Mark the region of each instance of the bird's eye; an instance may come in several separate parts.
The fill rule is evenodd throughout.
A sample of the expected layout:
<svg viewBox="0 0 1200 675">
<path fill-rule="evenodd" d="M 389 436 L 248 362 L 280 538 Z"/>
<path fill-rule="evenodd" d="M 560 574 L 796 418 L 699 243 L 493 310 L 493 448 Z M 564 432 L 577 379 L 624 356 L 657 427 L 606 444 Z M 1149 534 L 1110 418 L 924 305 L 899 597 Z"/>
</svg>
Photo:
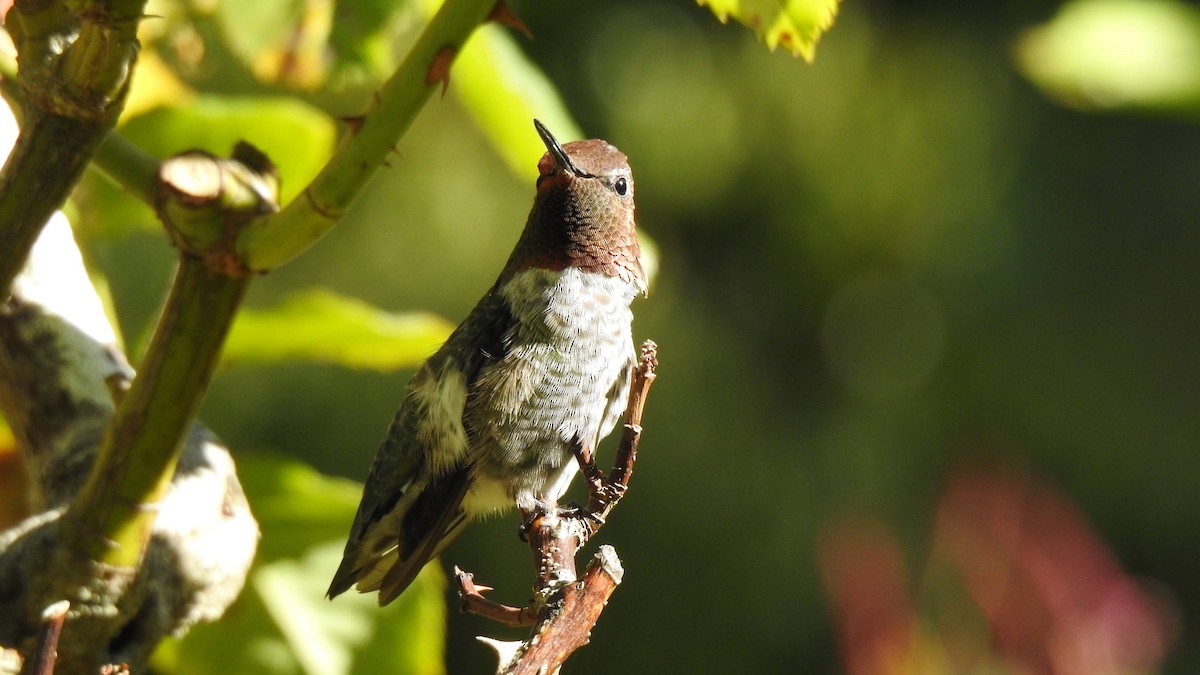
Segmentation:
<svg viewBox="0 0 1200 675">
<path fill-rule="evenodd" d="M 628 185 L 626 179 L 623 177 L 618 177 L 614 184 L 614 188 L 617 194 L 621 196 L 625 196 L 628 191 Z"/>
</svg>

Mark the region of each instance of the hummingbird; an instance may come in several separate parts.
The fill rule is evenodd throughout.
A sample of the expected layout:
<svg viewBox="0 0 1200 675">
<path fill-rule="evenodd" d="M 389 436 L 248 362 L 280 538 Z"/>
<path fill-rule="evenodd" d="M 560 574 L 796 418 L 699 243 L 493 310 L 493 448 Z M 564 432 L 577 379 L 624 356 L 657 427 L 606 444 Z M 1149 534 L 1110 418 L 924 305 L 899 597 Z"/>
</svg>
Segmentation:
<svg viewBox="0 0 1200 675">
<path fill-rule="evenodd" d="M 331 599 L 355 585 L 360 593 L 377 591 L 380 606 L 398 597 L 417 575 L 471 520 L 515 506 L 526 514 L 536 508 L 556 509 L 577 470 L 576 444 L 592 449 L 614 428 L 625 409 L 636 361 L 631 332 L 633 298 L 646 293 L 647 283 L 634 221 L 634 182 L 626 155 L 598 138 L 562 144 L 536 119 L 533 124 L 547 150 L 539 162 L 534 203 L 520 237 L 496 281 L 444 343 L 416 372 L 374 458 L 341 563 L 326 594 Z"/>
</svg>

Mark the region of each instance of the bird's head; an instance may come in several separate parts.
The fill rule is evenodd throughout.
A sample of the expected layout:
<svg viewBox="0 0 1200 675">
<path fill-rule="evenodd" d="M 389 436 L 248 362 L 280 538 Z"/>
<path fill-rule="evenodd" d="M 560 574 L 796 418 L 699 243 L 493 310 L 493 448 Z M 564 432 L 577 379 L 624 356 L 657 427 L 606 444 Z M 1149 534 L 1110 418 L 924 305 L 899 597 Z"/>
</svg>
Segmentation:
<svg viewBox="0 0 1200 675">
<path fill-rule="evenodd" d="M 560 144 L 542 123 L 534 120 L 535 127 L 548 150 L 538 163 L 539 172 L 535 202 L 518 248 L 522 253 L 521 267 L 539 267 L 553 269 L 573 267 L 620 277 L 646 290 L 646 276 L 641 261 L 634 217 L 634 182 L 626 156 L 606 141 L 593 139 Z"/>
</svg>

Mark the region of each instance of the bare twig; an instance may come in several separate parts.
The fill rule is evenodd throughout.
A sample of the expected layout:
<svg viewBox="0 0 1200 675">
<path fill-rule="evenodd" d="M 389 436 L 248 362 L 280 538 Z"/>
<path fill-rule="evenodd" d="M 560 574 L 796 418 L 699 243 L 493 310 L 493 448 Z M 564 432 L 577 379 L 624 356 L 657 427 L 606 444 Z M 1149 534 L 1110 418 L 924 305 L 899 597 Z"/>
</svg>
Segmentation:
<svg viewBox="0 0 1200 675">
<path fill-rule="evenodd" d="M 482 593 L 493 589 L 487 586 L 476 585 L 473 580 L 474 575 L 463 571 L 455 565 L 455 575 L 459 586 L 461 602 L 460 607 L 462 611 L 476 614 L 511 627 L 532 626 L 537 622 L 537 611 L 532 605 L 520 608 L 507 605 L 485 598 Z"/>
<path fill-rule="evenodd" d="M 608 600 L 623 576 L 623 568 L 612 546 L 603 545 L 585 571 L 583 581 L 563 587 L 560 602 L 554 606 L 510 666 L 504 671 L 505 675 L 539 675 L 556 672 L 572 653 L 589 642 L 591 631 Z"/>
<path fill-rule="evenodd" d="M 497 650 L 500 660 L 498 672 L 506 675 L 555 673 L 571 652 L 588 643 L 591 630 L 623 574 L 621 563 L 612 547 L 602 545 L 580 581 L 577 576 L 575 557 L 582 546 L 599 530 L 626 491 L 633 469 L 642 430 L 641 421 L 648 392 L 656 377 L 658 347 L 651 341 L 646 341 L 632 381 L 623 434 L 610 473 L 606 475 L 596 467 L 592 449 L 581 443 L 576 444 L 576 455 L 589 490 L 588 507 L 572 512 L 561 513 L 538 509 L 524 514 L 524 531 L 534 556 L 536 572 L 535 597 L 530 605 L 520 608 L 506 605 L 487 599 L 481 594 L 490 587 L 475 585 L 472 575 L 455 568 L 462 601 L 462 609 L 510 626 L 536 625 L 528 639 L 520 644 L 483 640 Z"/>
<path fill-rule="evenodd" d="M 70 605 L 68 601 L 63 600 L 52 604 L 45 609 L 41 617 L 43 622 L 36 650 L 22 671 L 31 675 L 53 675 L 57 658 L 58 644 Z"/>
</svg>

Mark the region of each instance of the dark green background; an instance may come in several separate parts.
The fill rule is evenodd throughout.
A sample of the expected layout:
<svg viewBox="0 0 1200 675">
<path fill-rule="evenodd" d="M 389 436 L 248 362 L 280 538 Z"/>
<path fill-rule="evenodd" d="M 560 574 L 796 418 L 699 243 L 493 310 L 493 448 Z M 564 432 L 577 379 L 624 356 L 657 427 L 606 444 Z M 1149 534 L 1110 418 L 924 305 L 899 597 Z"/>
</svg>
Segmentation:
<svg viewBox="0 0 1200 675">
<path fill-rule="evenodd" d="M 659 342 L 662 363 L 632 489 L 599 540 L 616 545 L 628 572 L 592 637 L 563 672 L 836 672 L 835 639 L 816 566 L 815 539 L 841 513 L 873 514 L 904 541 L 914 585 L 924 563 L 936 496 L 953 468 L 983 464 L 1028 468 L 1073 498 L 1130 574 L 1152 580 L 1179 609 L 1186 630 L 1167 660 L 1168 673 L 1200 671 L 1200 636 L 1187 620 L 1200 606 L 1200 425 L 1197 188 L 1200 178 L 1200 134 L 1194 124 L 1148 116 L 1083 114 L 1057 106 L 1019 76 L 1012 56 L 1019 31 L 1053 16 L 1054 3 L 895 3 L 849 0 L 811 67 L 783 53 L 769 54 L 743 27 L 718 25 L 707 9 L 680 2 L 518 3 L 517 9 L 537 38 L 523 47 L 556 83 L 583 128 L 628 153 L 637 183 L 638 224 L 660 247 L 661 268 L 649 298 L 636 303 L 635 337 Z M 493 280 L 524 222 L 534 187 L 512 176 L 450 97 L 433 99 L 353 214 L 314 250 L 256 283 L 249 303 L 265 305 L 298 288 L 321 284 L 393 310 L 429 309 L 458 321 Z M 217 377 L 202 417 L 235 448 L 273 448 L 301 457 L 324 472 L 362 479 L 408 378 L 315 365 L 234 370 Z M 503 600 L 522 602 L 530 580 L 528 556 L 511 516 L 470 528 L 442 559 L 475 571 Z M 482 621 L 452 613 L 448 633 L 449 672 L 485 672 L 490 656 L 471 636 L 499 632 Z M 137 334 L 163 286 L 113 278 L 128 333 Z M 161 235 L 138 235 L 121 246 L 166 279 L 172 257 Z"/>
</svg>

